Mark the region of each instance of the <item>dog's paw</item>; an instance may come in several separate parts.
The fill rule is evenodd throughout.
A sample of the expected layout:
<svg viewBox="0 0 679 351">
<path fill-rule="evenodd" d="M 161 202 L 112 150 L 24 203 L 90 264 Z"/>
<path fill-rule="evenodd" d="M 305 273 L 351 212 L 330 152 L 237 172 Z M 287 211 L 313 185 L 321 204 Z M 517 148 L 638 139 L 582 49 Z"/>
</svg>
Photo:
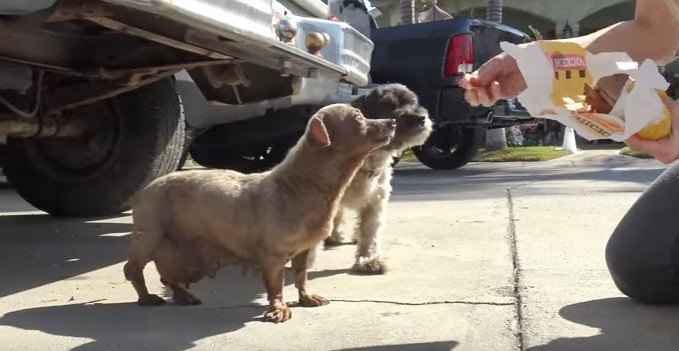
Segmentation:
<svg viewBox="0 0 679 351">
<path fill-rule="evenodd" d="M 288 306 L 283 304 L 284 305 L 274 307 L 270 307 L 270 309 L 265 313 L 264 317 L 267 321 L 275 323 L 279 323 L 287 321 L 291 318 L 291 311 Z"/>
<path fill-rule="evenodd" d="M 330 302 L 328 300 L 320 296 L 312 294 L 301 295 L 299 302 L 300 306 L 307 307 L 317 307 L 325 305 L 326 305 Z"/>
<path fill-rule="evenodd" d="M 343 239 L 341 235 L 338 235 L 334 234 L 326 238 L 324 242 L 325 246 L 335 246 L 342 245 L 343 243 Z"/>
<path fill-rule="evenodd" d="M 139 298 L 137 303 L 141 306 L 156 306 L 165 304 L 166 302 L 164 299 L 158 296 L 153 294 L 150 294 Z"/>
<path fill-rule="evenodd" d="M 362 274 L 369 274 L 373 275 L 378 274 L 383 274 L 388 271 L 388 267 L 384 258 L 379 256 L 373 257 L 359 257 L 353 266 L 351 270 L 352 272 Z"/>
<path fill-rule="evenodd" d="M 324 246 L 327 247 L 333 246 L 348 245 L 355 245 L 358 243 L 358 239 L 353 239 L 349 242 L 345 242 L 342 236 L 338 236 L 332 235 L 324 240 Z"/>
<path fill-rule="evenodd" d="M 174 303 L 178 305 L 198 305 L 202 303 L 200 299 L 197 298 L 191 294 L 187 292 L 188 293 L 176 294 L 173 297 L 173 299 Z"/>
</svg>

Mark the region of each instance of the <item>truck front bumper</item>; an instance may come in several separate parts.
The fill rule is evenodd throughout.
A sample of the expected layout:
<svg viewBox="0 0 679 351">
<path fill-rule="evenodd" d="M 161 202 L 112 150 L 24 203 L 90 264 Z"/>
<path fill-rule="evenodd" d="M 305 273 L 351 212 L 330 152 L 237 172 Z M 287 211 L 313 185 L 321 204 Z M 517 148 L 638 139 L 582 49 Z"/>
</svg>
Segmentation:
<svg viewBox="0 0 679 351">
<path fill-rule="evenodd" d="M 299 31 L 293 43 L 287 44 L 277 39 L 274 27 L 285 14 L 286 8 L 273 0 L 102 0 L 109 3 L 142 11 L 180 23 L 192 29 L 183 39 L 188 43 L 207 48 L 226 55 L 252 61 L 270 68 L 283 70 L 287 73 L 302 77 L 310 77 L 320 74 L 339 77 L 348 82 L 361 86 L 367 84 L 373 45 L 371 41 L 346 23 L 314 18 L 291 16 L 298 24 Z M 311 30 L 326 33 L 331 37 L 330 44 L 321 51 L 322 56 L 313 55 L 305 50 L 304 38 Z"/>
</svg>

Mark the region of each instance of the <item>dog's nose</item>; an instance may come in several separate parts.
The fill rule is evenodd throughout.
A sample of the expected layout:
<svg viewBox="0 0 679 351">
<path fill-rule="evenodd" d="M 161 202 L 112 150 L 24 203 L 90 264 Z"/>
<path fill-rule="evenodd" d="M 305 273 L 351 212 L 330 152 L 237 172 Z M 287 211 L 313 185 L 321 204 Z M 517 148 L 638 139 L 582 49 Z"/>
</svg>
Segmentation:
<svg viewBox="0 0 679 351">
<path fill-rule="evenodd" d="M 416 119 L 417 123 L 420 125 L 424 125 L 426 120 L 426 117 L 424 116 L 418 116 Z"/>
</svg>

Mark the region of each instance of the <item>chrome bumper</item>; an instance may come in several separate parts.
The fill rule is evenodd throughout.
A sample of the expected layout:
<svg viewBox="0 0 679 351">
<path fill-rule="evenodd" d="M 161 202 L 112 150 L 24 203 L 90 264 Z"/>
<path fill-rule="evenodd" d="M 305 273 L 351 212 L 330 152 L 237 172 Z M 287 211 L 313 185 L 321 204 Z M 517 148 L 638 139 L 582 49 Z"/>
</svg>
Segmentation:
<svg viewBox="0 0 679 351">
<path fill-rule="evenodd" d="M 361 86 L 367 84 L 373 45 L 371 41 L 346 23 L 306 17 L 294 16 L 300 30 L 292 45 L 281 42 L 276 36 L 274 27 L 285 8 L 274 0 L 102 0 L 109 3 L 135 9 L 166 18 L 213 35 L 220 38 L 220 43 L 210 48 L 227 55 L 238 56 L 238 46 L 261 47 L 260 55 L 266 55 L 270 62 L 276 62 L 280 66 L 271 68 L 285 69 L 296 75 L 311 76 L 315 73 L 338 76 L 351 83 Z M 329 34 L 331 41 L 321 52 L 322 57 L 310 54 L 305 50 L 304 37 L 310 31 L 320 31 Z"/>
</svg>

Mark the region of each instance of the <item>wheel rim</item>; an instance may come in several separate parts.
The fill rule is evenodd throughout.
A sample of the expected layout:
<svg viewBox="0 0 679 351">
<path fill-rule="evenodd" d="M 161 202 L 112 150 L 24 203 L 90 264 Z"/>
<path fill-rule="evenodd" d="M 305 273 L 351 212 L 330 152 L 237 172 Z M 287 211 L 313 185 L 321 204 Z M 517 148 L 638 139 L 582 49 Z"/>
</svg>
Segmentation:
<svg viewBox="0 0 679 351">
<path fill-rule="evenodd" d="M 27 155 L 38 169 L 53 179 L 64 182 L 81 182 L 97 176 L 104 172 L 108 171 L 122 145 L 123 129 L 123 121 L 117 107 L 113 101 L 107 101 L 83 107 L 65 114 L 65 118 L 89 116 L 83 120 L 87 123 L 87 131 L 83 136 L 75 138 L 45 138 L 26 141 Z"/>
<path fill-rule="evenodd" d="M 421 146 L 421 150 L 428 153 L 433 157 L 442 158 L 450 157 L 456 150 L 462 137 L 462 132 L 460 128 L 445 128 L 434 131 L 429 139 Z"/>
</svg>

